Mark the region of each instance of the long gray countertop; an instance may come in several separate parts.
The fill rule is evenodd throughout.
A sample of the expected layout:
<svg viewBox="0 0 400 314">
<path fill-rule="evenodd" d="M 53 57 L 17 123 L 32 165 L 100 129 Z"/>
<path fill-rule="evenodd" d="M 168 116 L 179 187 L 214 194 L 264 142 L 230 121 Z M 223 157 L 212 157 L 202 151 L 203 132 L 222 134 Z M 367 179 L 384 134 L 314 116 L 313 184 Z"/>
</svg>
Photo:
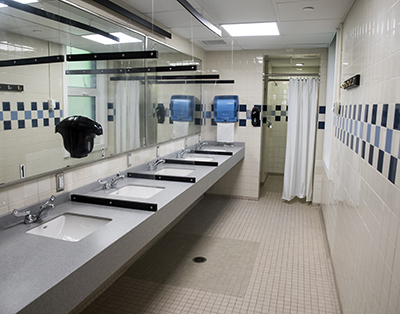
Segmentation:
<svg viewBox="0 0 400 314">
<path fill-rule="evenodd" d="M 214 155 L 213 160 L 218 161 L 218 167 L 171 164 L 161 164 L 157 170 L 170 167 L 195 170 L 188 176 L 196 177 L 196 183 L 189 183 L 130 178 L 126 178 L 118 183 L 118 189 L 128 184 L 163 187 L 161 192 L 147 199 L 137 199 L 137 201 L 156 203 L 159 209 L 155 212 L 80 203 L 68 201 L 56 206 L 43 221 L 48 221 L 64 213 L 70 213 L 107 218 L 111 221 L 78 242 L 69 242 L 25 233 L 43 222 L 26 225 L 22 221 L 4 226 L 0 231 L 0 313 L 59 313 L 69 313 L 99 286 L 163 231 L 193 203 L 234 166 L 244 158 L 244 143 L 238 143 L 227 150 L 235 153 L 231 156 Z M 97 195 L 103 193 L 109 193 L 102 190 L 87 191 L 87 187 L 73 192 L 80 192 Z M 142 165 L 127 171 L 146 172 Z"/>
</svg>

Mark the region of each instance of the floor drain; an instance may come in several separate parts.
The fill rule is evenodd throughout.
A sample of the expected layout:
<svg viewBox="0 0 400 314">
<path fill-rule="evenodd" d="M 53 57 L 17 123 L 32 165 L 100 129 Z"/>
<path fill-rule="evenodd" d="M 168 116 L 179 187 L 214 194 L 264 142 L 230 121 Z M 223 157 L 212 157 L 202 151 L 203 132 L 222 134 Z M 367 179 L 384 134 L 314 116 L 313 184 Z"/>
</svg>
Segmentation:
<svg viewBox="0 0 400 314">
<path fill-rule="evenodd" d="M 192 259 L 193 262 L 198 263 L 203 263 L 207 261 L 208 260 L 204 257 L 203 257 L 199 256 L 201 257 L 196 257 Z"/>
</svg>

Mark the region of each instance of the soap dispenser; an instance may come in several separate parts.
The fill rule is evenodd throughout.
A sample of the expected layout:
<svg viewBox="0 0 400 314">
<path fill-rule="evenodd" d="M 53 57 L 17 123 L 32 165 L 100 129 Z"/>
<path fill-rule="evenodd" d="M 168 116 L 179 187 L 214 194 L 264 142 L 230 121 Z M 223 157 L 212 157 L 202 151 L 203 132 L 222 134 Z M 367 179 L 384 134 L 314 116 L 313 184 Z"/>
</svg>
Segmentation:
<svg viewBox="0 0 400 314">
<path fill-rule="evenodd" d="M 65 149 L 69 152 L 72 158 L 82 158 L 87 156 L 93 149 L 94 143 L 94 139 L 95 135 L 102 135 L 103 131 L 102 126 L 98 123 L 86 117 L 80 116 L 72 116 L 66 118 L 56 125 L 55 130 L 56 133 L 60 133 L 63 137 Z"/>
</svg>

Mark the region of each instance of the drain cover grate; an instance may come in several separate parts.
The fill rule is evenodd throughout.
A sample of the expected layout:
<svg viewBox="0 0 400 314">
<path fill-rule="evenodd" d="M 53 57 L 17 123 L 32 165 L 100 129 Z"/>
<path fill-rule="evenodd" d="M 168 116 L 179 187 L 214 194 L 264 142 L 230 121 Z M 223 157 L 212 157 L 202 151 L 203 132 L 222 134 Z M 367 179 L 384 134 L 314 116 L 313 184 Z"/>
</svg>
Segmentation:
<svg viewBox="0 0 400 314">
<path fill-rule="evenodd" d="M 198 256 L 200 257 L 194 257 L 192 260 L 193 262 L 198 263 L 203 263 L 207 261 L 208 260 L 204 257 Z"/>
</svg>

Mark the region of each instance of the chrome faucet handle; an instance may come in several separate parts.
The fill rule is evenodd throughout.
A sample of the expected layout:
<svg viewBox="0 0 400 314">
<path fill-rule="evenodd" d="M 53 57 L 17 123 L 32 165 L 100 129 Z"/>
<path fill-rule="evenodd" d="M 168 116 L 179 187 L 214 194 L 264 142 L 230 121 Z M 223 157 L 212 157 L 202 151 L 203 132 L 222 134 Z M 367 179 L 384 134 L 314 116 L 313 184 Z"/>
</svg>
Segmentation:
<svg viewBox="0 0 400 314">
<path fill-rule="evenodd" d="M 104 181 L 100 178 L 99 180 L 98 178 L 98 183 L 102 185 L 103 187 L 103 189 L 109 189 L 109 184 L 108 182 Z"/>
<path fill-rule="evenodd" d="M 21 210 L 14 209 L 13 211 L 13 215 L 17 217 L 20 217 L 29 215 L 32 213 L 28 210 L 24 211 L 19 211 Z"/>
<path fill-rule="evenodd" d="M 55 198 L 55 197 L 53 194 L 50 198 L 50 199 L 40 206 L 40 210 L 41 209 L 48 207 L 54 208 L 54 204 L 51 204 L 54 202 Z"/>
</svg>

